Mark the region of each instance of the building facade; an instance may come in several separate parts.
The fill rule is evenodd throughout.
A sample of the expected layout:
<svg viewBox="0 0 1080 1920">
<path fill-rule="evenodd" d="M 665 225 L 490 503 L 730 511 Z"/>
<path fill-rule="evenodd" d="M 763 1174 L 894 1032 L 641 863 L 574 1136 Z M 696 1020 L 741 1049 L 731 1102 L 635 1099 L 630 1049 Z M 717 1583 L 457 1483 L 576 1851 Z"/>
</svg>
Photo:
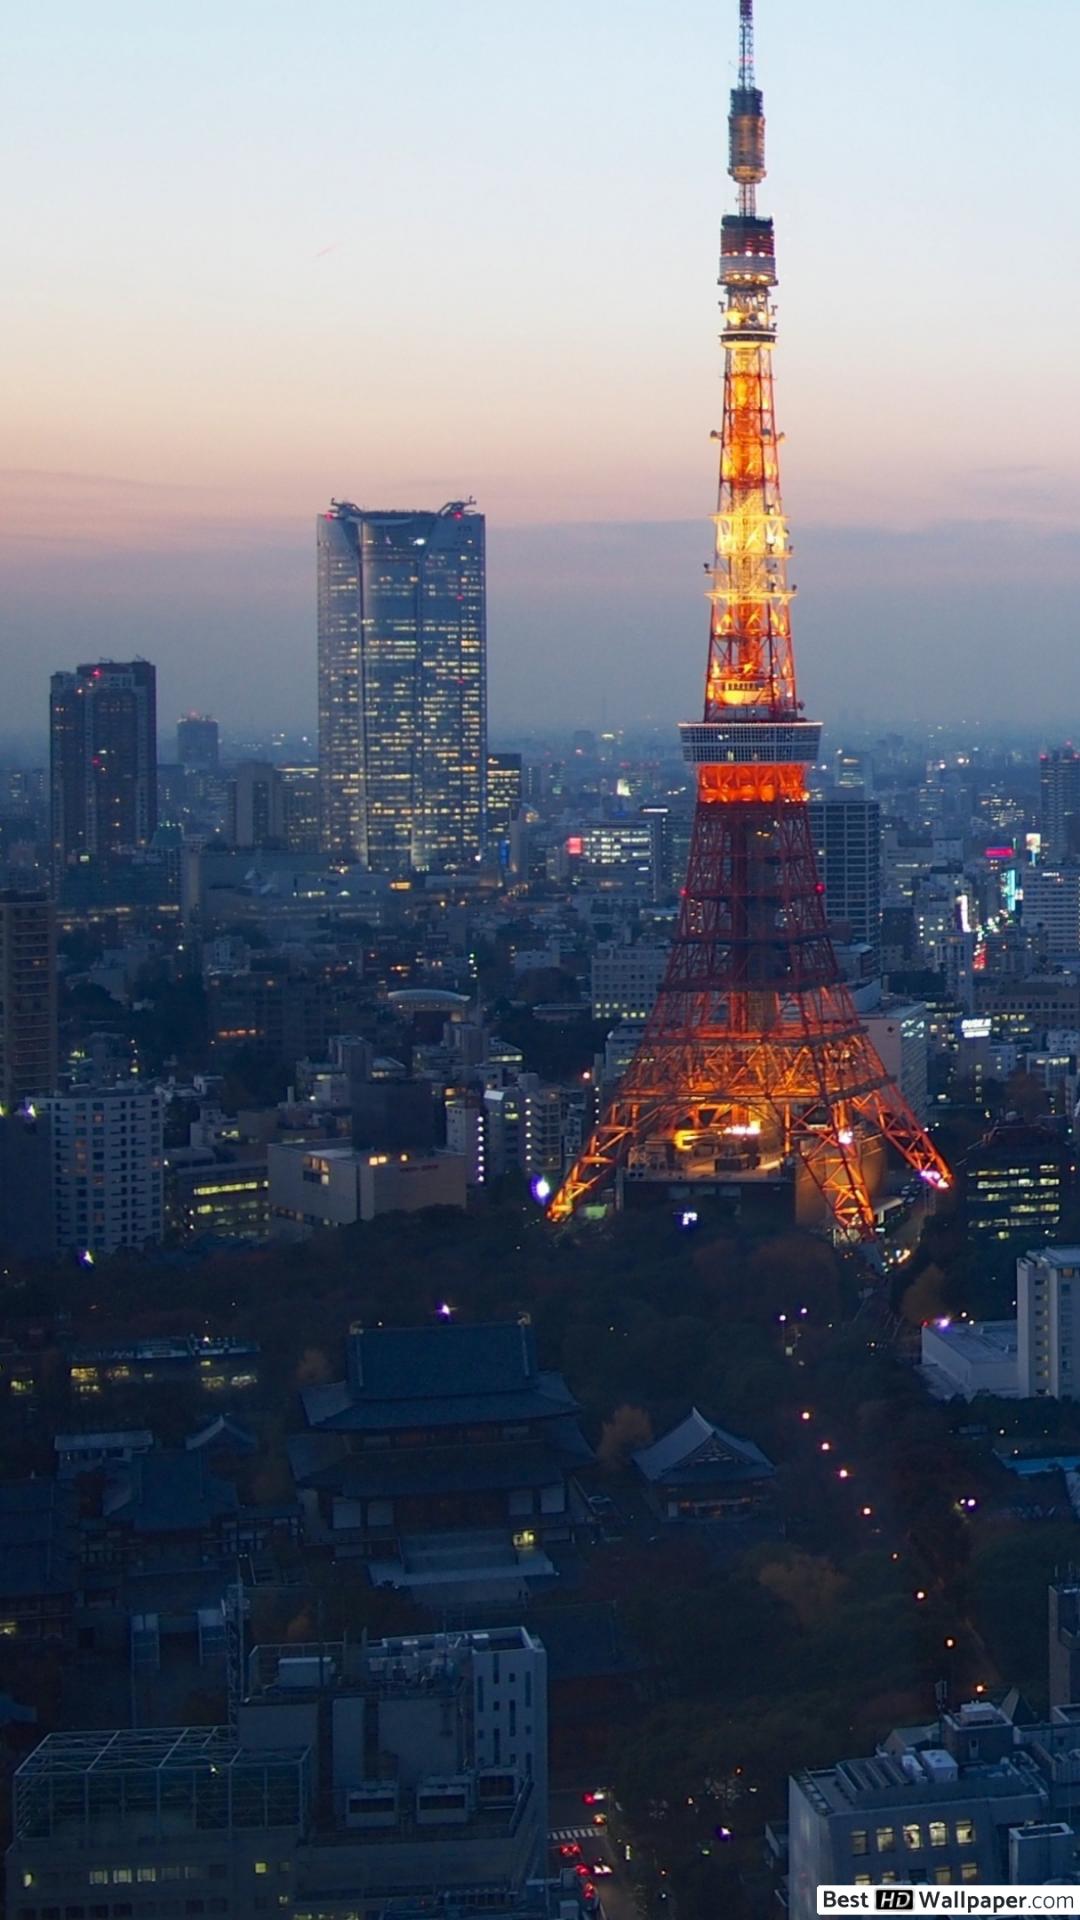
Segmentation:
<svg viewBox="0 0 1080 1920">
<path fill-rule="evenodd" d="M 144 659 L 130 662 L 103 661 L 51 676 L 50 732 L 51 830 L 53 863 L 56 873 L 84 858 L 99 860 L 148 847 L 158 822 L 156 700 L 156 669 Z"/>
<path fill-rule="evenodd" d="M 1017 1259 L 1017 1335 L 1018 1391 L 1022 1398 L 1047 1397 L 1057 1399 L 1077 1397 L 1080 1386 L 1080 1247 L 1047 1247 L 1037 1252 L 1030 1252 Z"/>
<path fill-rule="evenodd" d="M 810 802 L 811 829 L 825 891 L 826 914 L 830 924 L 850 930 L 850 941 L 869 945 L 876 956 L 880 953 L 881 829 L 879 804 L 854 793 L 848 797 Z"/>
<path fill-rule="evenodd" d="M 176 758 L 182 767 L 200 772 L 216 772 L 219 764 L 219 723 L 210 716 L 190 713 L 178 720 L 176 734 Z"/>
<path fill-rule="evenodd" d="M 324 851 L 398 877 L 413 871 L 468 868 L 479 859 L 485 843 L 487 776 L 485 521 L 465 503 L 452 503 L 437 512 L 367 511 L 339 501 L 317 521 L 319 750 Z"/>
<path fill-rule="evenodd" d="M 24 894 L 6 890 L 0 893 L 0 1106 L 8 1111 L 25 1103 L 32 1096 L 52 1092 L 57 1074 L 57 1007 L 55 910 L 44 892 Z"/>
<path fill-rule="evenodd" d="M 1080 757 L 1070 745 L 1040 756 L 1040 803 L 1039 820 L 1043 858 L 1055 861 L 1080 852 Z"/>
<path fill-rule="evenodd" d="M 119 1085 L 48 1096 L 40 1105 L 51 1124 L 53 1147 L 53 1197 L 57 1248 L 107 1256 L 123 1247 L 138 1248 L 161 1240 L 164 1223 L 163 1188 L 163 1134 L 164 1096 L 155 1089 Z"/>
</svg>

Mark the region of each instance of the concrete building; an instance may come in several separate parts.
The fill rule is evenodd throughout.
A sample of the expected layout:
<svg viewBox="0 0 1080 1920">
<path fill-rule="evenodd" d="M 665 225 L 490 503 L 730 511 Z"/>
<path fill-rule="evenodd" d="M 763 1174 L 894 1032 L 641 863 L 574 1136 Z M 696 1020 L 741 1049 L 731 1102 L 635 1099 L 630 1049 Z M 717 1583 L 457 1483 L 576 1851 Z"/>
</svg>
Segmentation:
<svg viewBox="0 0 1080 1920">
<path fill-rule="evenodd" d="M 52 1092 L 57 1082 L 57 1053 L 56 927 L 54 906 L 44 892 L 23 894 L 5 889 L 0 892 L 0 1107 L 10 1112 L 33 1096 Z"/>
<path fill-rule="evenodd" d="M 310 1232 L 318 1229 L 350 1225 L 393 1211 L 415 1211 L 434 1206 L 466 1207 L 466 1163 L 463 1155 L 435 1150 L 377 1154 L 345 1146 L 272 1143 L 268 1149 L 269 1207 L 271 1230 Z"/>
<path fill-rule="evenodd" d="M 867 944 L 877 958 L 881 947 L 880 897 L 881 893 L 881 825 L 879 804 L 855 792 L 845 796 L 811 801 L 809 811 L 814 844 L 825 889 L 826 914 L 831 925 L 848 930 L 848 940 Z"/>
<path fill-rule="evenodd" d="M 7 1856 L 7 1911 L 18 1920 L 40 1920 L 44 1913 L 75 1905 L 85 1914 L 125 1912 L 135 1920 L 154 1914 L 199 1910 L 253 1920 L 269 1904 L 293 1909 L 294 1859 L 310 1824 L 313 1795 L 312 1752 L 283 1735 L 278 1748 L 245 1749 L 226 1728 L 196 1727 L 59 1733 L 46 1738 L 18 1768 L 14 1781 L 12 1843 Z"/>
<path fill-rule="evenodd" d="M 1070 745 L 1040 755 L 1040 799 L 1039 820 L 1043 859 L 1057 861 L 1080 851 L 1080 757 Z M 1025 918 L 1027 886 L 1025 881 Z"/>
<path fill-rule="evenodd" d="M 1021 1397 L 1075 1398 L 1080 1390 L 1080 1247 L 1047 1248 L 1021 1256 L 1017 1262 L 1018 1384 Z"/>
<path fill-rule="evenodd" d="M 640 1025 L 652 1011 L 670 952 L 665 946 L 602 944 L 595 949 L 591 963 L 591 1010 L 593 1020 L 608 1020 L 615 1024 L 632 1023 Z"/>
<path fill-rule="evenodd" d="M 885 1000 L 877 1010 L 864 1015 L 862 1023 L 890 1076 L 898 1086 L 918 1119 L 925 1121 L 928 1115 L 928 1010 L 922 1003 L 902 1003 Z"/>
<path fill-rule="evenodd" d="M 161 1240 L 164 1226 L 163 1171 L 164 1095 L 154 1089 L 129 1084 L 50 1095 L 38 1105 L 51 1124 L 53 1147 L 53 1201 L 58 1249 L 108 1255 L 123 1247 L 139 1248 Z"/>
<path fill-rule="evenodd" d="M 1025 933 L 1035 936 L 1038 951 L 1049 958 L 1072 957 L 1080 953 L 1080 865 L 1070 864 L 1031 868 L 1025 872 L 1023 887 L 1023 925 Z"/>
<path fill-rule="evenodd" d="M 226 839 L 229 845 L 242 848 L 284 847 L 287 843 L 286 787 L 280 771 L 272 764 L 264 762 L 247 762 L 235 767 L 228 781 L 226 791 Z"/>
<path fill-rule="evenodd" d="M 265 1161 L 184 1163 L 184 1150 L 165 1154 L 166 1229 L 185 1240 L 206 1236 L 240 1240 L 265 1238 L 269 1221 L 269 1177 Z"/>
<path fill-rule="evenodd" d="M 211 717 L 192 712 L 178 719 L 176 731 L 176 758 L 183 768 L 205 773 L 216 773 L 219 762 L 219 723 Z"/>
<path fill-rule="evenodd" d="M 1003 1397 L 1018 1397 L 1017 1321 L 969 1322 L 940 1320 L 927 1323 L 921 1329 L 921 1373 L 930 1393 L 939 1400 L 960 1397 L 970 1401 L 982 1392 Z"/>
<path fill-rule="evenodd" d="M 909 1742 L 900 1729 L 876 1755 L 792 1776 L 789 1793 L 789 1913 L 792 1920 L 810 1920 L 816 1913 L 818 1884 L 877 1886 L 889 1885 L 1036 1884 L 1075 1870 L 1075 1804 L 1080 1793 L 1076 1726 L 1053 1723 L 1020 1729 L 992 1704 L 973 1703 L 943 1714 L 932 1730 L 914 1730 Z"/>
<path fill-rule="evenodd" d="M 1063 1202 L 1071 1188 L 1072 1166 L 1065 1138 L 1052 1127 L 1015 1122 L 999 1124 L 968 1152 L 960 1172 L 969 1230 L 974 1240 L 999 1242 L 1017 1238 L 1023 1243 L 1052 1243 L 1060 1228 Z"/>
</svg>

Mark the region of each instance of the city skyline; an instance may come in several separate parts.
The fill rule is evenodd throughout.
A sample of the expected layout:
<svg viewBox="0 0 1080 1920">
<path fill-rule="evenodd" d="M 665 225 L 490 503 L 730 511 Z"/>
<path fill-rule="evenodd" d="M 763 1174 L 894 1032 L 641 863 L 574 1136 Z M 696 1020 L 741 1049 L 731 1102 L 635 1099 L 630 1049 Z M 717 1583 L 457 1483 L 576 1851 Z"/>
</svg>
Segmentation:
<svg viewBox="0 0 1080 1920">
<path fill-rule="evenodd" d="M 14 56 L 9 152 L 33 169 L 33 192 L 9 214 L 14 274 L 29 291 L 2 322 L 19 389 L 10 399 L 0 569 L 9 662 L 103 652 L 157 660 L 165 713 L 197 703 L 265 725 L 302 710 L 313 724 L 310 516 L 330 494 L 406 508 L 474 493 L 489 516 L 492 718 L 497 727 L 559 720 L 575 708 L 617 726 L 691 712 L 705 611 L 700 592 L 713 488 L 708 434 L 720 407 L 715 278 L 730 49 L 704 0 L 661 24 L 641 5 L 498 19 L 479 3 L 456 12 L 454 33 L 430 5 L 405 20 L 330 7 L 322 27 L 342 52 L 355 45 L 371 78 L 361 119 L 350 118 L 346 59 L 328 76 L 324 40 L 279 17 L 252 37 L 242 5 L 224 10 L 208 43 L 117 1 L 113 56 L 85 90 L 92 27 L 70 3 L 22 25 Z M 1016 708 L 1005 670 L 1017 629 L 1038 634 L 1046 672 L 1026 694 L 1032 724 L 1049 721 L 1076 692 L 1070 612 L 1080 570 L 1073 532 L 1080 472 L 1070 455 L 1080 400 L 1065 343 L 1076 280 L 1055 249 L 1077 142 L 1068 80 L 1080 50 L 1080 19 L 1059 0 L 908 8 L 901 29 L 863 11 L 828 23 L 785 0 L 766 0 L 757 29 L 772 81 L 770 201 L 787 237 L 781 268 L 783 407 L 806 698 L 828 718 L 841 700 L 872 708 L 884 666 L 898 671 L 886 704 L 903 718 L 964 713 L 978 672 L 980 713 L 1000 719 Z M 1028 249 L 1050 265 L 1043 347 L 1018 396 L 1007 378 L 1003 238 L 1022 221 Z M 1041 71 L 1039 118 L 1013 141 L 1012 88 L 1021 32 Z M 37 692 L 24 673 L 10 709 L 12 724 L 34 725 Z M 403 147 L 392 103 L 404 84 L 417 106 Z M 81 142 L 80 177 L 52 158 L 62 134 Z"/>
</svg>

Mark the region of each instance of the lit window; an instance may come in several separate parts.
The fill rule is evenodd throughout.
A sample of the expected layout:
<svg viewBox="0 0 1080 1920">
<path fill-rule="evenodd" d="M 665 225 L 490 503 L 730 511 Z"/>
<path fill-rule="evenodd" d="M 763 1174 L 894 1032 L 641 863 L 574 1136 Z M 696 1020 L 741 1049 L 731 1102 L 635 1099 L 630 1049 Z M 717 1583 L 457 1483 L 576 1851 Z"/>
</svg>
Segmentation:
<svg viewBox="0 0 1080 1920">
<path fill-rule="evenodd" d="M 256 1861 L 254 1864 L 254 1872 L 258 1875 L 263 1875 L 267 1874 L 269 1870 L 268 1863 L 264 1861 Z"/>
<path fill-rule="evenodd" d="M 876 1844 L 878 1852 L 895 1851 L 895 1828 L 891 1826 L 881 1826 L 876 1831 Z"/>
<path fill-rule="evenodd" d="M 961 1868 L 962 1879 L 966 1881 L 974 1881 L 978 1879 L 979 1868 L 976 1862 L 965 1862 Z"/>
<path fill-rule="evenodd" d="M 944 1821 L 935 1820 L 929 1823 L 930 1847 L 945 1847 L 948 1842 L 947 1827 Z"/>
<path fill-rule="evenodd" d="M 976 1837 L 974 1823 L 971 1819 L 959 1819 L 956 1823 L 956 1838 L 959 1845 L 973 1845 Z"/>
<path fill-rule="evenodd" d="M 903 1837 L 905 1846 L 912 1850 L 919 1850 L 922 1846 L 921 1827 L 917 1824 L 905 1824 L 903 1828 Z"/>
<path fill-rule="evenodd" d="M 935 1870 L 935 1879 L 936 1883 L 944 1885 L 951 1884 L 952 1880 L 952 1872 L 950 1868 L 946 1867 Z"/>
<path fill-rule="evenodd" d="M 853 1830 L 850 1836 L 850 1850 L 853 1855 L 865 1855 L 868 1850 L 868 1836 L 866 1830 Z"/>
</svg>

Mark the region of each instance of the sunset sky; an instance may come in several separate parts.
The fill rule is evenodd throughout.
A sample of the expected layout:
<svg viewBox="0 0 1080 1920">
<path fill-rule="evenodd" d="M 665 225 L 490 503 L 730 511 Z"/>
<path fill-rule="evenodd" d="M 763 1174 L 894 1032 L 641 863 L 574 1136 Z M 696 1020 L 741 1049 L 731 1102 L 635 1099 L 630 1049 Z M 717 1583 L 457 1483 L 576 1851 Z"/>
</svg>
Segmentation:
<svg viewBox="0 0 1080 1920">
<path fill-rule="evenodd" d="M 715 275 L 737 31 L 737 0 L 549 0 L 545 3 L 189 0 L 175 9 L 127 0 L 55 0 L 9 18 L 0 91 L 0 148 L 5 172 L 0 602 L 0 655 L 10 693 L 0 730 L 44 728 L 48 672 L 102 652 L 157 661 L 163 726 L 184 706 L 208 707 L 228 726 L 308 723 L 314 716 L 314 514 L 334 494 L 375 506 L 429 506 L 473 494 L 489 520 L 489 642 L 493 732 L 538 722 L 674 722 L 699 706 L 707 627 L 701 564 L 708 552 L 720 396 Z M 1073 731 L 1080 716 L 1080 267 L 1074 202 L 1080 165 L 1079 0 L 758 0 L 758 75 L 766 96 L 770 176 L 760 202 L 776 219 L 780 274 L 777 397 L 795 555 L 797 651 L 805 697 L 826 722 L 965 716 Z"/>
</svg>

